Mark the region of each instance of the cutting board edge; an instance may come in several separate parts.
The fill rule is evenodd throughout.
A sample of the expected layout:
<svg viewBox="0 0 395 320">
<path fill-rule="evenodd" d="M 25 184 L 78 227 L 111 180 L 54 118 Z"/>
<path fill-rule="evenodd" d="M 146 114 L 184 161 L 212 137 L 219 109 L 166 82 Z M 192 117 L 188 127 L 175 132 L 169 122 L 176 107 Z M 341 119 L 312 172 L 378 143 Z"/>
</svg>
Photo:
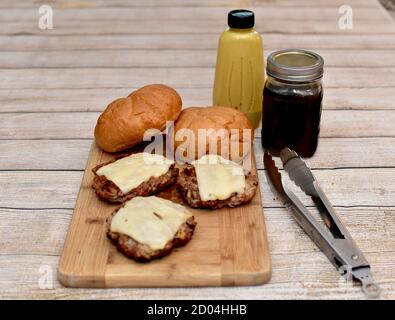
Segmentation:
<svg viewBox="0 0 395 320">
<path fill-rule="evenodd" d="M 245 286 L 255 286 L 262 285 L 270 281 L 272 274 L 272 266 L 270 254 L 266 253 L 264 259 L 265 263 L 263 264 L 261 269 L 253 272 L 248 271 L 231 273 L 226 275 L 221 274 L 217 275 L 206 275 L 206 279 L 200 278 L 198 284 L 195 279 L 191 278 L 190 282 L 178 279 L 170 279 L 150 284 L 146 282 L 142 285 L 140 277 L 135 278 L 131 278 L 128 280 L 107 280 L 105 275 L 99 278 L 89 275 L 79 275 L 74 273 L 73 270 L 64 270 L 62 261 L 60 261 L 57 271 L 57 277 L 60 283 L 65 287 L 80 288 L 134 288 L 189 287 L 212 287 Z M 141 283 L 137 285 L 136 283 Z"/>
<path fill-rule="evenodd" d="M 167 288 L 200 287 L 221 287 L 244 286 L 257 286 L 265 284 L 270 281 L 272 274 L 271 266 L 270 265 L 269 270 L 259 271 L 255 273 L 248 273 L 244 276 L 241 274 L 234 274 L 232 278 L 237 279 L 232 282 L 227 281 L 225 284 L 221 282 L 220 278 L 218 282 L 211 279 L 204 280 L 199 278 L 199 283 L 193 280 L 191 282 L 179 281 L 170 281 L 166 282 L 149 284 L 150 283 L 136 285 L 136 280 L 126 281 L 123 280 L 122 284 L 117 283 L 111 284 L 101 281 L 97 281 L 90 276 L 80 276 L 73 274 L 62 273 L 58 268 L 58 280 L 63 286 L 71 288 Z"/>
</svg>

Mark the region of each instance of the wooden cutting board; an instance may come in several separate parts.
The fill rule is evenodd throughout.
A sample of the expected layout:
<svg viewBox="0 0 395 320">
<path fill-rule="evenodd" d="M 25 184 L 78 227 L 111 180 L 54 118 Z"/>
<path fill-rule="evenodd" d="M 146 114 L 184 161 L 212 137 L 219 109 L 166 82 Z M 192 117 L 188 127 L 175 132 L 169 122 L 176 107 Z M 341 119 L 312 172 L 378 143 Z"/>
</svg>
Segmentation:
<svg viewBox="0 0 395 320">
<path fill-rule="evenodd" d="M 90 185 L 94 176 L 91 169 L 101 163 L 111 160 L 115 156 L 103 152 L 93 143 L 65 243 L 58 269 L 58 279 L 63 285 L 71 287 L 164 287 L 256 285 L 266 283 L 271 278 L 271 263 L 259 188 L 250 204 L 233 208 L 225 208 L 213 211 L 191 209 L 198 224 L 192 239 L 186 246 L 175 249 L 169 256 L 146 263 L 138 263 L 125 257 L 119 253 L 106 237 L 105 220 L 119 205 L 108 204 L 98 199 Z M 175 188 L 159 194 L 175 201 L 181 201 Z M 256 172 L 255 158 L 253 164 L 253 171 Z"/>
</svg>

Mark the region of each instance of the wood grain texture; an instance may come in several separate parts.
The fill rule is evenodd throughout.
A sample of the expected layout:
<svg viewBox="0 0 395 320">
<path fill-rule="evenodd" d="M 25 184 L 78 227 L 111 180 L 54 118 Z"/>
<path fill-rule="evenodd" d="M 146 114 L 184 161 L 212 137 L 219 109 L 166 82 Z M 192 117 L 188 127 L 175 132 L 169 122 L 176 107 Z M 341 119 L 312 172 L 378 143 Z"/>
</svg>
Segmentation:
<svg viewBox="0 0 395 320">
<path fill-rule="evenodd" d="M 75 171 L 80 171 L 84 170 L 92 141 L 91 139 L 83 140 L 77 140 L 71 139 L 62 141 L 56 140 L 0 140 L 0 149 L 2 152 L 0 155 L 0 170 L 22 170 L 26 171 L 30 170 Z M 395 144 L 395 137 L 363 138 L 324 138 L 320 137 L 318 149 L 315 155 L 311 159 L 307 159 L 309 166 L 314 169 L 359 168 L 390 168 L 394 167 L 395 161 L 395 154 L 392 149 Z M 258 170 L 263 169 L 263 151 L 261 147 L 260 138 L 255 138 L 255 151 Z"/>
<path fill-rule="evenodd" d="M 84 88 L 103 87 L 112 88 L 123 87 L 128 85 L 133 86 L 143 85 L 147 83 L 165 83 L 176 88 L 185 86 L 190 87 L 211 87 L 214 80 L 214 68 L 209 67 L 205 68 L 182 67 L 176 68 L 164 67 L 160 68 L 76 68 L 70 69 L 66 68 L 36 69 L 0 69 L 0 89 L 23 89 L 27 88 L 36 89 Z M 362 87 L 395 87 L 395 67 L 357 67 L 353 68 L 341 67 L 326 67 L 323 81 L 326 87 L 330 88 L 337 87 L 349 87 L 353 88 Z"/>
<path fill-rule="evenodd" d="M 51 50 L 75 51 L 86 50 L 153 49 L 157 50 L 168 49 L 178 49 L 197 50 L 216 49 L 218 42 L 218 35 L 190 35 L 180 34 L 176 36 L 174 34 L 144 35 L 140 34 L 130 35 L 83 35 L 83 42 L 80 35 L 51 36 L 47 33 L 43 35 L 32 36 L 23 34 L 10 36 L 0 35 L 0 47 L 4 51 L 13 51 L 38 50 L 43 52 Z M 264 40 L 266 49 L 283 49 L 291 47 L 301 47 L 312 50 L 319 49 L 395 49 L 395 35 L 389 34 L 384 34 L 364 35 L 366 34 L 355 35 L 345 32 L 341 34 L 294 34 L 291 36 L 287 34 L 264 34 Z"/>
<path fill-rule="evenodd" d="M 128 259 L 118 252 L 106 237 L 105 219 L 119 206 L 105 203 L 99 200 L 91 188 L 93 177 L 92 168 L 113 158 L 110 154 L 105 154 L 93 142 L 67 236 L 58 269 L 58 279 L 64 285 L 70 287 L 160 287 L 257 285 L 268 282 L 271 276 L 271 263 L 259 189 L 250 204 L 234 208 L 224 208 L 215 212 L 195 209 L 191 210 L 198 224 L 192 239 L 185 248 L 175 249 L 170 256 L 144 264 Z"/>
<path fill-rule="evenodd" d="M 7 21 L 2 23 L 1 35 L 47 35 L 51 36 L 62 35 L 127 35 L 132 36 L 138 34 L 151 34 L 155 35 L 168 34 L 172 34 L 177 35 L 182 34 L 197 35 L 202 34 L 211 35 L 217 37 L 224 29 L 226 25 L 222 19 L 210 20 L 206 20 L 204 24 L 199 23 L 199 20 L 191 19 L 181 20 L 166 20 L 166 24 L 159 20 L 77 20 L 67 19 L 65 20 L 57 20 L 54 29 L 50 31 L 34 28 L 36 22 L 27 20 L 17 21 Z M 265 36 L 269 34 L 340 34 L 395 34 L 395 29 L 391 20 L 374 20 L 374 28 L 371 27 L 372 21 L 364 19 L 360 19 L 359 16 L 355 16 L 352 29 L 346 31 L 339 28 L 337 19 L 323 20 L 318 23 L 314 20 L 303 20 L 275 19 L 269 20 L 257 19 L 256 30 Z M 199 28 L 195 27 L 199 24 Z"/>
<path fill-rule="evenodd" d="M 264 210 L 273 262 L 276 266 L 271 281 L 266 285 L 257 287 L 217 288 L 209 288 L 194 290 L 189 288 L 169 289 L 94 289 L 69 289 L 62 286 L 56 281 L 56 270 L 68 223 L 71 219 L 72 210 L 20 210 L 0 209 L 0 215 L 2 219 L 1 230 L 9 230 L 20 224 L 20 215 L 25 215 L 26 226 L 23 233 L 0 233 L 3 251 L 0 255 L 0 265 L 4 266 L 0 283 L 2 289 L 0 298 L 30 297 L 49 299 L 55 297 L 62 299 L 112 298 L 124 299 L 162 297 L 162 299 L 194 298 L 207 299 L 217 298 L 227 299 L 231 297 L 241 299 L 273 299 L 302 297 L 306 299 L 329 298 L 339 299 L 364 298 L 359 286 L 346 285 L 338 276 L 325 257 L 294 222 L 289 213 L 283 208 L 268 208 Z M 394 226 L 395 208 L 373 208 L 358 207 L 354 208 L 338 208 L 337 211 L 358 244 L 364 252 L 372 265 L 375 278 L 383 289 L 382 299 L 394 299 L 395 276 L 394 271 L 395 253 L 391 246 L 395 233 Z M 40 289 L 39 281 L 43 274 L 39 269 L 45 267 L 54 272 L 50 283 L 52 286 L 46 289 Z M 44 237 L 41 231 L 44 223 L 48 232 Z M 366 237 L 365 227 L 369 230 L 369 238 Z M 288 264 L 293 260 L 292 267 Z M 18 242 L 24 246 L 17 246 Z"/>
<path fill-rule="evenodd" d="M 59 113 L 0 113 L 0 140 L 5 139 L 9 140 L 16 139 L 93 139 L 93 130 L 99 115 L 99 112 L 61 112 Z M 393 124 L 395 120 L 395 112 L 392 110 L 325 110 L 322 114 L 321 137 L 376 137 L 380 136 L 385 137 L 395 137 L 395 128 Z M 255 136 L 260 138 L 261 132 L 258 128 L 255 132 Z M 47 120 L 43 126 L 43 119 Z"/>
<path fill-rule="evenodd" d="M 1 256 L 61 256 L 64 242 L 69 224 L 72 218 L 73 209 L 6 209 L 0 208 L 0 216 L 4 222 L 1 226 L 0 238 L 3 245 Z M 394 214 L 395 207 L 337 207 L 338 213 L 360 246 L 369 253 L 391 252 L 391 241 L 395 231 Z M 291 214 L 284 207 L 272 208 L 267 207 L 265 211 L 265 219 L 269 232 L 269 242 L 273 255 L 288 255 L 302 253 L 316 253 L 317 249 L 313 242 L 305 241 L 308 237 L 294 222 Z M 23 232 L 6 233 L 6 231 L 19 225 Z M 373 234 L 371 239 L 364 237 L 365 227 Z M 211 215 L 210 223 L 218 223 L 217 217 Z M 21 215 L 25 216 L 25 224 L 19 224 Z M 371 244 L 373 240 L 377 244 L 373 248 Z M 47 233 L 39 232 L 45 228 Z"/>
<path fill-rule="evenodd" d="M 100 87 L 79 89 L 81 88 L 40 89 L 0 89 L 0 112 L 16 113 L 51 112 L 89 112 L 94 111 L 99 112 L 103 111 L 107 104 L 117 98 L 129 95 L 131 92 L 137 89 L 136 86 L 123 86 L 125 87 L 113 88 Z M 325 92 L 323 104 L 324 110 L 395 110 L 395 106 L 393 95 L 395 91 L 395 87 L 368 87 L 350 88 L 346 87 L 330 88 L 325 87 Z M 212 101 L 212 91 L 211 87 L 203 88 L 195 88 L 177 87 L 177 90 L 182 97 L 184 107 L 191 106 L 204 106 L 211 105 Z M 376 99 L 378 95 L 381 99 Z"/>
<path fill-rule="evenodd" d="M 215 67 L 216 59 L 216 54 L 215 50 L 142 50 L 96 50 L 94 51 L 82 51 L 78 53 L 78 59 L 75 59 L 75 54 L 72 52 L 56 51 L 43 52 L 37 51 L 9 51 L 1 52 L 0 57 L 0 64 L 3 69 L 46 68 L 139 68 L 142 66 L 149 68 L 164 67 L 168 68 L 172 67 L 176 68 L 185 67 Z M 395 67 L 394 58 L 394 51 L 389 49 L 375 50 L 329 49 L 314 50 L 324 58 L 326 67 Z M 265 56 L 270 54 L 275 50 L 265 50 Z M 380 57 L 380 59 L 372 59 L 372 56 Z"/>
<path fill-rule="evenodd" d="M 105 8 L 78 8 L 60 9 L 55 11 L 57 21 L 68 20 L 80 21 L 83 20 L 94 20 L 98 21 L 109 20 L 155 20 L 159 21 L 176 20 L 182 22 L 183 20 L 196 19 L 196 17 L 203 17 L 207 20 L 225 20 L 229 11 L 229 7 L 149 7 L 131 8 L 127 10 L 117 7 L 109 7 Z M 269 4 L 262 7 L 247 6 L 252 9 L 257 17 L 257 22 L 277 19 L 298 20 L 313 20 L 317 21 L 328 20 L 333 20 L 337 21 L 339 18 L 338 8 L 334 7 L 327 8 L 301 7 L 296 6 L 288 7 L 283 7 L 281 11 L 275 6 Z M 24 9 L 14 8 L 0 11 L 0 22 L 15 21 L 30 21 L 37 22 L 37 8 L 28 8 Z M 378 7 L 365 8 L 361 7 L 355 7 L 352 14 L 360 19 L 370 21 L 383 20 L 383 11 Z"/>
<path fill-rule="evenodd" d="M 0 200 L 0 207 L 13 208 L 74 208 L 83 172 L 79 171 L 0 171 L 0 192 L 2 196 Z M 345 168 L 333 170 L 317 169 L 313 171 L 331 202 L 337 206 L 395 206 L 395 168 Z M 278 207 L 282 204 L 274 197 L 266 180 L 264 171 L 259 170 L 258 174 L 264 207 Z"/>
<path fill-rule="evenodd" d="M 290 7 L 295 6 L 295 0 L 170 0 L 157 2 L 157 0 L 113 0 L 110 2 L 106 0 L 91 0 L 88 2 L 82 2 L 79 0 L 66 0 L 64 1 L 50 0 L 46 2 L 57 8 L 65 9 L 70 8 L 80 8 L 105 7 L 122 7 L 124 8 L 135 7 L 208 7 L 217 6 L 232 7 L 244 5 L 265 6 L 269 4 L 270 5 L 278 7 Z M 343 0 L 323 0 L 319 1 L 313 0 L 299 0 L 296 6 L 305 7 L 338 7 L 345 3 Z M 23 8 L 35 7 L 41 3 L 40 0 L 27 1 L 23 0 L 4 0 L 0 3 L 0 7 L 8 8 L 12 7 Z M 380 5 L 377 1 L 365 0 L 348 0 L 348 4 L 357 7 L 365 8 L 380 7 Z"/>
</svg>

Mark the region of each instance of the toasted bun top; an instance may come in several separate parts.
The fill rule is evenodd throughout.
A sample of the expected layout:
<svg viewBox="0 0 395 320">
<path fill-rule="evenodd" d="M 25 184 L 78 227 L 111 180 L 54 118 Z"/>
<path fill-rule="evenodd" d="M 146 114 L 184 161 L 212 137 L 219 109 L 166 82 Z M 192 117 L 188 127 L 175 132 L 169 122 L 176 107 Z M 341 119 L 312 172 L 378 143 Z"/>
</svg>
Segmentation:
<svg viewBox="0 0 395 320">
<path fill-rule="evenodd" d="M 182 111 L 175 124 L 174 133 L 174 145 L 176 153 L 185 150 L 188 154 L 188 159 L 199 159 L 203 154 L 216 153 L 223 156 L 228 154 L 230 159 L 234 159 L 234 152 L 237 151 L 238 156 L 246 155 L 250 152 L 254 134 L 253 127 L 245 114 L 233 108 L 220 106 L 211 106 L 209 107 L 191 107 Z M 199 129 L 206 129 L 205 140 L 203 137 L 203 143 L 199 137 Z M 217 140 L 217 146 L 216 150 L 210 149 L 210 139 Z M 205 131 L 200 130 L 201 134 Z"/>
<path fill-rule="evenodd" d="M 175 90 L 168 86 L 160 84 L 151 84 L 143 87 L 133 92 L 127 98 L 120 98 L 110 103 L 98 119 L 95 129 L 95 139 L 99 147 L 108 152 L 117 152 L 131 147 L 143 141 L 143 135 L 147 129 L 156 129 L 163 130 L 166 125 L 166 121 L 171 121 L 177 119 L 181 111 L 182 103 L 180 96 Z"/>
</svg>

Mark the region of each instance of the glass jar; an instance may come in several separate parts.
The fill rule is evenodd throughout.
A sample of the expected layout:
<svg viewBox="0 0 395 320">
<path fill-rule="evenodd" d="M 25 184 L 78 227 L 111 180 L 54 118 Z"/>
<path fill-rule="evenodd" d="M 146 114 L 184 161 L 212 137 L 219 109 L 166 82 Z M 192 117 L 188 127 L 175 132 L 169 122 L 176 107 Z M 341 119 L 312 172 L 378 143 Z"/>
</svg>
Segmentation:
<svg viewBox="0 0 395 320">
<path fill-rule="evenodd" d="M 267 58 L 267 78 L 263 93 L 262 146 L 274 155 L 278 155 L 282 148 L 287 147 L 295 151 L 302 157 L 311 157 L 317 149 L 319 135 L 323 93 L 322 85 L 323 67 L 324 63 L 322 57 L 315 53 L 304 50 L 291 49 L 274 52 Z"/>
</svg>

